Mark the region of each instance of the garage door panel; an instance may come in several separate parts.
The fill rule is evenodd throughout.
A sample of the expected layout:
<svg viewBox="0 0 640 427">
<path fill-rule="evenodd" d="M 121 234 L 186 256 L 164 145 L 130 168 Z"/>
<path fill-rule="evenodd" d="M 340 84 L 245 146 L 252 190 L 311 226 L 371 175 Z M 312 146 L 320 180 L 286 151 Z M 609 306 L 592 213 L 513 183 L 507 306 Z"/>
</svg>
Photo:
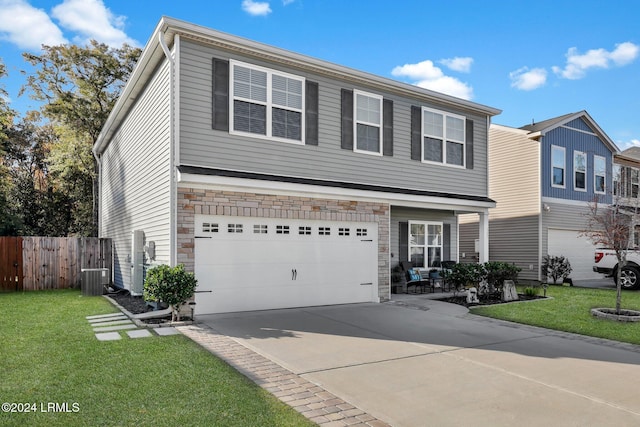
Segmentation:
<svg viewBox="0 0 640 427">
<path fill-rule="evenodd" d="M 195 272 L 199 282 L 196 297 L 196 314 L 254 310 L 377 301 L 377 223 L 362 223 L 203 216 L 196 215 L 196 231 L 203 230 L 202 224 L 217 224 L 216 232 L 196 238 L 195 257 Z M 238 233 L 236 227 L 231 234 L 228 222 L 241 227 L 242 233 Z M 282 231 L 286 228 L 287 233 L 279 234 L 274 231 Z M 255 229 L 262 230 L 259 234 L 251 233 Z"/>
<path fill-rule="evenodd" d="M 577 280 L 592 279 L 597 279 L 602 277 L 601 275 L 592 271 L 593 262 L 593 258 L 596 247 L 586 236 L 580 236 L 580 231 L 561 229 L 548 229 L 548 254 L 554 256 L 563 256 L 569 260 L 572 270 L 570 277 Z"/>
</svg>

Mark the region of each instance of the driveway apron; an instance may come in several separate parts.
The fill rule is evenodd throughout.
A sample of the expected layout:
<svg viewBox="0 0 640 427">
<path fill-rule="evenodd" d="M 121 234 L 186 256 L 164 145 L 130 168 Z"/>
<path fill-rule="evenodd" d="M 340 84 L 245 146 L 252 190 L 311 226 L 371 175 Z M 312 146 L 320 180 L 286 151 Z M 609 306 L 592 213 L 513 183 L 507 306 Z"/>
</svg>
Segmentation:
<svg viewBox="0 0 640 427">
<path fill-rule="evenodd" d="M 551 425 L 574 426 L 601 425 L 640 426 L 640 401 L 637 390 L 640 379 L 640 347 L 472 316 L 462 307 L 437 301 L 425 300 L 418 305 L 392 303 L 347 305 L 200 316 L 199 321 L 376 418 L 394 426 L 513 426 L 536 426 Z"/>
</svg>

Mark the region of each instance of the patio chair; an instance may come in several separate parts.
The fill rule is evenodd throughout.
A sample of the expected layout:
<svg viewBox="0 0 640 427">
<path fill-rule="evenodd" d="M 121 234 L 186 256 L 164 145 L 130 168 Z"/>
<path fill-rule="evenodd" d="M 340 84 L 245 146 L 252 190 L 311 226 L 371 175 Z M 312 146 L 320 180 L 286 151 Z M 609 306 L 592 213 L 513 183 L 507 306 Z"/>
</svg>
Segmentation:
<svg viewBox="0 0 640 427">
<path fill-rule="evenodd" d="M 429 273 L 429 278 L 431 287 L 434 293 L 436 288 L 440 288 L 441 292 L 444 292 L 445 282 L 443 275 L 441 274 L 441 270 L 430 270 Z"/>
<path fill-rule="evenodd" d="M 434 289 L 431 283 L 431 280 L 427 278 L 423 278 L 419 270 L 415 269 L 408 269 L 406 272 L 406 279 L 407 293 L 409 293 L 409 287 L 414 286 L 414 291 L 416 294 L 419 287 L 422 291 L 423 294 L 427 285 L 430 287 L 433 292 L 433 288 Z"/>
</svg>

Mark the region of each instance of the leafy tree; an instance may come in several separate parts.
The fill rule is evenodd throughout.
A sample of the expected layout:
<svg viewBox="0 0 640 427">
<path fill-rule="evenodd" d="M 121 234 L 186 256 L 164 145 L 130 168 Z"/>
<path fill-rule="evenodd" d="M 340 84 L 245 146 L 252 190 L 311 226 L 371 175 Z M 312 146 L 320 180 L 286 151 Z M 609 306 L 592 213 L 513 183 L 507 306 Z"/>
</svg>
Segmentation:
<svg viewBox="0 0 640 427">
<path fill-rule="evenodd" d="M 14 235 L 18 233 L 19 225 L 19 218 L 12 214 L 10 210 L 10 192 L 12 188 L 12 183 L 7 160 L 8 131 L 12 126 L 15 113 L 10 107 L 8 99 L 8 94 L 2 85 L 0 85 L 0 212 L 3 212 L 0 216 L 0 235 Z M 0 57 L 0 79 L 7 75 L 5 66 Z"/>
<path fill-rule="evenodd" d="M 620 315 L 621 305 L 621 290 L 622 270 L 626 265 L 626 259 L 630 238 L 630 233 L 632 229 L 632 219 L 629 213 L 622 211 L 620 203 L 615 203 L 611 205 L 605 205 L 599 204 L 597 199 L 589 205 L 589 212 L 586 217 L 587 219 L 587 226 L 581 233 L 589 238 L 594 245 L 603 246 L 614 250 L 618 261 L 616 287 L 617 291 L 616 298 L 616 313 Z"/>
<path fill-rule="evenodd" d="M 45 102 L 41 109 L 42 113 L 56 125 L 65 129 L 63 139 L 66 143 L 62 144 L 53 151 L 56 172 L 61 176 L 74 174 L 74 184 L 77 188 L 92 188 L 92 197 L 86 201 L 76 197 L 74 204 L 78 212 L 92 212 L 90 235 L 97 235 L 98 172 L 96 162 L 92 159 L 92 173 L 87 172 L 85 162 L 91 154 L 91 149 L 131 73 L 142 50 L 124 44 L 121 48 L 115 49 L 93 40 L 86 47 L 74 45 L 44 46 L 41 55 L 23 53 L 24 59 L 36 68 L 36 73 L 27 77 L 27 83 L 23 90 L 31 90 L 31 98 Z M 82 224 L 87 221 L 81 220 L 77 224 Z M 86 180 L 80 184 L 79 179 Z"/>
</svg>

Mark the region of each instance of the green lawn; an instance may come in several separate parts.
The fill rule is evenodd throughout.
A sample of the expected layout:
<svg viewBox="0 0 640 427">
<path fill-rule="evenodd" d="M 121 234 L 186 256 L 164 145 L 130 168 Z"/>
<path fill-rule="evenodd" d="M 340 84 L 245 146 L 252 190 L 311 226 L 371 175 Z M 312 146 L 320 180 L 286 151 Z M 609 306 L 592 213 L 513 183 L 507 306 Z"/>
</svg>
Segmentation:
<svg viewBox="0 0 640 427">
<path fill-rule="evenodd" d="M 590 313 L 590 308 L 615 308 L 616 290 L 578 288 L 574 287 L 549 286 L 546 294 L 554 299 L 473 308 L 472 313 L 484 316 L 552 329 L 636 344 L 640 344 L 640 322 L 629 323 L 612 321 L 593 317 Z M 640 310 L 640 291 L 622 291 L 622 308 Z"/>
<path fill-rule="evenodd" d="M 0 425 L 7 426 L 233 426 L 308 426 L 313 424 L 223 362 L 182 335 L 136 339 L 125 337 L 120 341 L 99 342 L 84 316 L 116 312 L 115 308 L 102 297 L 82 297 L 78 291 L 44 291 L 36 292 L 0 294 L 0 402 L 35 404 L 36 413 L 0 413 Z M 68 405 L 70 413 L 47 412 L 49 402 Z"/>
</svg>

